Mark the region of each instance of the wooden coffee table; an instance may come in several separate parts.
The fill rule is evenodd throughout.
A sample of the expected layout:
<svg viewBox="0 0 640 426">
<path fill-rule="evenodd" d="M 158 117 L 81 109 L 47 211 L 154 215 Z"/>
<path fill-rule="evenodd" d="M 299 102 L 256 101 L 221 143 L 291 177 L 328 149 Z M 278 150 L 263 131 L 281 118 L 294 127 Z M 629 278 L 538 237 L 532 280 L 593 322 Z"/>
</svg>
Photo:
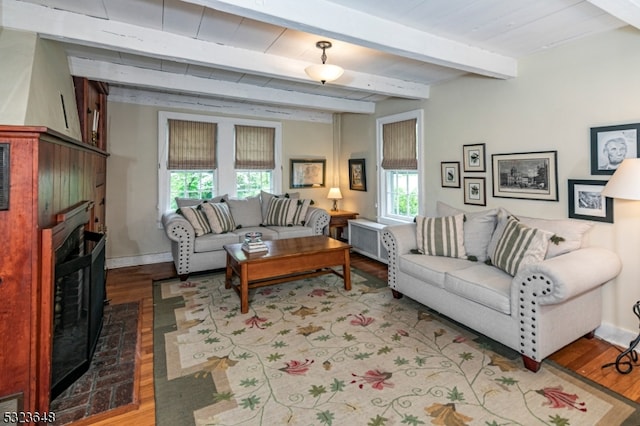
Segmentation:
<svg viewBox="0 0 640 426">
<path fill-rule="evenodd" d="M 239 294 L 241 303 L 241 313 L 247 313 L 249 305 L 249 289 L 331 273 L 335 274 L 343 278 L 345 291 L 351 290 L 350 263 L 350 245 L 325 236 L 313 236 L 269 241 L 264 241 L 269 251 L 254 253 L 248 253 L 242 250 L 242 243 L 232 244 L 224 246 L 227 256 L 225 288 L 233 288 Z M 331 267 L 342 265 L 342 274 Z M 239 283 L 234 283 L 234 276 L 239 277 Z"/>
</svg>

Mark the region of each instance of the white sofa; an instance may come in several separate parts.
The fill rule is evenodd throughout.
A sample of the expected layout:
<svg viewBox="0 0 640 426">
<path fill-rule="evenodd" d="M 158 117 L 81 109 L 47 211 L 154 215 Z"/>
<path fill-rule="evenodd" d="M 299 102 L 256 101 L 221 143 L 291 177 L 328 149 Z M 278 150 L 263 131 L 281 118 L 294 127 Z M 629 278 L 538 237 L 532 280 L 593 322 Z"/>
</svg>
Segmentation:
<svg viewBox="0 0 640 426">
<path fill-rule="evenodd" d="M 536 372 L 545 357 L 583 336 L 592 336 L 601 321 L 601 286 L 618 275 L 621 269 L 621 262 L 616 253 L 604 248 L 586 247 L 582 238 L 591 226 L 591 222 L 572 220 L 550 220 L 521 217 L 514 221 L 505 209 L 497 209 L 468 213 L 438 202 L 438 216 L 453 219 L 461 215 L 464 219 L 462 237 L 464 249 L 461 257 L 422 254 L 417 251 L 429 236 L 424 224 L 440 223 L 430 219 L 411 224 L 388 226 L 381 237 L 388 252 L 388 284 L 397 299 L 405 295 L 517 351 L 522 355 L 525 367 Z M 518 267 L 513 276 L 491 263 L 500 258 L 500 251 L 513 227 L 542 236 L 540 241 L 548 241 L 548 245 L 537 249 L 538 253 Z"/>
<path fill-rule="evenodd" d="M 226 254 L 223 245 L 243 242 L 247 232 L 261 232 L 263 241 L 317 235 L 322 235 L 329 223 L 331 217 L 326 210 L 309 205 L 310 200 L 299 200 L 297 194 L 276 195 L 262 192 L 260 196 L 239 200 L 230 199 L 224 196 L 211 200 L 178 200 L 179 209 L 175 212 L 167 212 L 162 217 L 162 224 L 171 243 L 173 259 L 178 276 L 183 280 L 187 279 L 190 273 L 222 268 L 226 266 Z M 233 229 L 222 232 L 206 232 L 199 228 L 199 223 L 193 221 L 193 217 L 185 214 L 189 212 L 194 213 L 201 210 L 204 201 L 212 204 L 225 203 L 233 220 Z M 267 219 L 267 214 L 277 212 L 275 208 L 270 212 L 268 206 L 287 199 L 299 203 L 303 210 L 296 211 L 304 215 L 298 219 L 293 218 L 295 211 L 292 202 L 290 212 L 282 216 L 282 220 Z"/>
</svg>

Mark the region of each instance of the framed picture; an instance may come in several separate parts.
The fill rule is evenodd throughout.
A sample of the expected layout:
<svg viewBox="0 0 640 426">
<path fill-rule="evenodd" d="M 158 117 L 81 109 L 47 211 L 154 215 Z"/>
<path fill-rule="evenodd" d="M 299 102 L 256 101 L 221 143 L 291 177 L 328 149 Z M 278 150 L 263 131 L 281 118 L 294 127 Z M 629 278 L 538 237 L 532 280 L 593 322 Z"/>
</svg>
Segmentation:
<svg viewBox="0 0 640 426">
<path fill-rule="evenodd" d="M 607 182 L 595 180 L 578 180 L 568 179 L 568 192 L 569 196 L 568 203 L 568 214 L 570 218 L 574 218 L 588 220 L 613 223 L 613 199 L 600 195 Z"/>
<path fill-rule="evenodd" d="M 441 187 L 460 188 L 460 162 L 441 162 Z"/>
<path fill-rule="evenodd" d="M 473 205 L 486 206 L 486 195 L 485 178 L 471 177 L 464 177 L 464 203 Z"/>
<path fill-rule="evenodd" d="M 486 172 L 485 146 L 484 142 L 479 144 L 463 145 L 463 172 Z"/>
<path fill-rule="evenodd" d="M 624 158 L 635 158 L 639 157 L 640 151 L 640 123 L 632 124 L 591 128 L 591 175 L 612 175 Z"/>
<path fill-rule="evenodd" d="M 349 179 L 350 189 L 360 191 L 366 191 L 366 180 L 365 159 L 348 159 L 349 169 Z"/>
<path fill-rule="evenodd" d="M 549 201 L 558 201 L 557 162 L 557 151 L 547 151 L 543 152 L 496 154 L 492 155 L 493 197 L 527 199 Z"/>
<path fill-rule="evenodd" d="M 291 159 L 290 182 L 290 188 L 306 188 L 325 187 L 326 163 L 326 159 Z"/>
</svg>

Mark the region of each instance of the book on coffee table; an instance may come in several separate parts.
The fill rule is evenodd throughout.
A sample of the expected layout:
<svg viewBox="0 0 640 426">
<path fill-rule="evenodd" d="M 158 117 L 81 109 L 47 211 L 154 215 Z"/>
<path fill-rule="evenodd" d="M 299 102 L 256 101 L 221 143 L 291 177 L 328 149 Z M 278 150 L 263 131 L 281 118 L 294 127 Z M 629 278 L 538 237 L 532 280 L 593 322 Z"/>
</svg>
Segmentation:
<svg viewBox="0 0 640 426">
<path fill-rule="evenodd" d="M 265 251 L 269 250 L 268 249 L 265 243 L 261 241 L 259 242 L 244 242 L 242 245 L 242 249 L 247 252 L 250 253 Z"/>
</svg>

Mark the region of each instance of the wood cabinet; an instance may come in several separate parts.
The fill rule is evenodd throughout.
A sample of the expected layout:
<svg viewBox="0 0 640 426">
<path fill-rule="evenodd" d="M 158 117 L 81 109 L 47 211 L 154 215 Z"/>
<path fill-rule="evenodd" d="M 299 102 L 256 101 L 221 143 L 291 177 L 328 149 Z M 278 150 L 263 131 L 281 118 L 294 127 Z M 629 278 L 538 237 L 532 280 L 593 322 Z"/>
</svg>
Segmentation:
<svg viewBox="0 0 640 426">
<path fill-rule="evenodd" d="M 96 147 L 101 150 L 107 151 L 107 98 L 109 89 L 106 83 L 87 79 L 87 78 L 74 76 L 73 80 L 75 88 L 76 99 L 83 142 Z"/>
<path fill-rule="evenodd" d="M 83 200 L 93 201 L 95 206 L 91 214 L 91 228 L 97 230 L 104 220 L 104 185 L 105 175 L 98 170 L 105 170 L 107 153 L 97 147 L 69 138 L 44 127 L 0 125 L 0 144 L 9 148 L 7 157 L 9 186 L 8 209 L 0 211 L 0 233 L 2 244 L 0 259 L 0 356 L 0 400 L 19 401 L 21 411 L 48 412 L 50 379 L 49 373 L 51 318 L 51 274 L 43 268 L 45 258 L 52 255 L 43 250 L 41 231 L 56 223 L 56 214 Z"/>
</svg>

